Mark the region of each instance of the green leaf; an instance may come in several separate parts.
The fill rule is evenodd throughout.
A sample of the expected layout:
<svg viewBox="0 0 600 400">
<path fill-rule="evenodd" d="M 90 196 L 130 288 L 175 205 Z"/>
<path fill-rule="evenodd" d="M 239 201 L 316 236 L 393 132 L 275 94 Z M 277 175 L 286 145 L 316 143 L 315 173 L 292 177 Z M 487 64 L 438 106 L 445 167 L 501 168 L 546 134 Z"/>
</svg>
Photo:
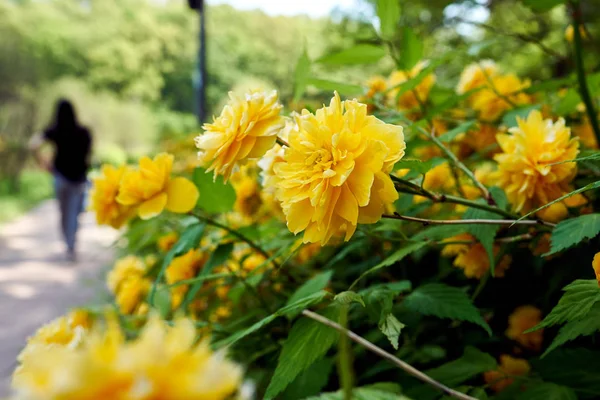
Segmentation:
<svg viewBox="0 0 600 400">
<path fill-rule="evenodd" d="M 555 104 L 553 108 L 553 112 L 557 115 L 567 115 L 572 113 L 576 111 L 578 104 L 581 103 L 581 97 L 576 89 L 569 89 L 565 95 L 561 97 L 557 104 Z"/>
<path fill-rule="evenodd" d="M 319 89 L 330 92 L 336 91 L 341 94 L 348 95 L 353 95 L 363 93 L 364 89 L 362 86 L 347 83 L 343 83 L 327 80 L 322 79 L 310 78 L 307 83 Z"/>
<path fill-rule="evenodd" d="M 436 368 L 424 371 L 425 374 L 438 381 L 451 387 L 458 385 L 487 371 L 493 370 L 497 368 L 496 360 L 490 355 L 470 346 L 467 346 L 462 356 L 455 360 L 451 361 Z M 435 393 L 435 389 L 425 385 L 420 386 L 407 392 L 407 395 L 415 399 L 420 399 L 429 398 L 428 393 Z"/>
<path fill-rule="evenodd" d="M 563 288 L 564 294 L 561 298 L 558 303 L 546 317 L 536 326 L 525 332 L 533 331 L 538 329 L 584 318 L 595 304 L 600 301 L 600 289 L 596 280 L 577 280 Z"/>
<path fill-rule="evenodd" d="M 299 375 L 297 377 L 285 390 L 280 397 L 283 399 L 292 400 L 301 400 L 311 396 L 315 396 L 327 385 L 331 371 L 334 363 L 328 358 L 324 358 L 313 363 L 310 368 L 307 369 Z"/>
<path fill-rule="evenodd" d="M 273 314 L 270 315 L 257 322 L 251 326 L 235 333 L 229 337 L 213 344 L 214 348 L 220 348 L 232 345 L 249 335 L 259 330 L 274 320 L 278 317 L 299 313 L 304 309 L 314 304 L 318 303 L 330 293 L 324 291 L 320 291 L 298 300 L 291 304 L 285 306 Z"/>
<path fill-rule="evenodd" d="M 577 392 L 581 394 L 583 398 L 600 398 L 600 352 L 582 348 L 575 349 L 558 349 L 541 359 L 536 359 L 530 360 L 533 369 L 545 381 L 568 386 L 572 388 Z"/>
<path fill-rule="evenodd" d="M 600 213 L 588 214 L 562 221 L 554 228 L 551 238 L 551 248 L 549 252 L 543 255 L 546 256 L 551 255 L 576 245 L 584 240 L 593 238 L 600 234 Z"/>
<path fill-rule="evenodd" d="M 412 237 L 413 240 L 428 240 L 437 241 L 449 238 L 457 235 L 463 233 L 467 232 L 467 225 L 440 225 L 438 226 L 432 226 L 422 230 Z"/>
<path fill-rule="evenodd" d="M 527 384 L 527 389 L 519 394 L 516 398 L 516 400 L 578 400 L 576 393 L 571 388 L 555 384 L 554 383 L 540 382 L 541 383 Z"/>
<path fill-rule="evenodd" d="M 399 338 L 401 331 L 405 326 L 392 314 L 388 313 L 383 321 L 378 324 L 378 326 L 381 331 L 388 339 L 394 348 L 394 349 L 398 350 Z"/>
<path fill-rule="evenodd" d="M 522 119 L 526 119 L 530 112 L 534 110 L 538 110 L 541 109 L 541 105 L 537 104 L 535 105 L 531 105 L 514 109 L 507 112 L 504 116 L 502 120 L 503 125 L 504 125 L 508 128 L 517 127 L 517 117 Z"/>
<path fill-rule="evenodd" d="M 400 0 L 377 0 L 376 9 L 380 24 L 381 37 L 387 39 L 392 38 L 395 34 L 400 16 Z"/>
<path fill-rule="evenodd" d="M 286 305 L 289 305 L 294 303 L 301 299 L 320 291 L 326 288 L 334 272 L 330 270 L 318 274 L 313 277 L 307 281 L 295 291 L 289 299 Z"/>
<path fill-rule="evenodd" d="M 407 280 L 395 282 L 377 284 L 371 285 L 358 293 L 364 296 L 375 290 L 379 290 L 383 289 L 387 290 L 392 293 L 396 296 L 404 292 L 410 291 L 412 288 L 411 282 Z"/>
<path fill-rule="evenodd" d="M 385 49 L 379 46 L 367 44 L 358 44 L 352 47 L 333 54 L 327 55 L 317 60 L 317 62 L 330 65 L 349 65 L 375 63 L 386 55 Z"/>
<path fill-rule="evenodd" d="M 440 283 L 431 283 L 419 287 L 404 299 L 403 305 L 409 309 L 420 314 L 471 322 L 480 326 L 491 336 L 491 329 L 467 295 L 459 289 Z"/>
<path fill-rule="evenodd" d="M 408 169 L 412 171 L 416 172 L 420 174 L 424 174 L 434 167 L 439 159 L 434 158 L 426 161 L 424 161 L 413 159 L 404 159 L 399 161 L 394 164 L 394 170 L 404 169 Z"/>
<path fill-rule="evenodd" d="M 564 3 L 564 0 L 522 0 L 524 5 L 530 8 L 534 11 L 539 12 L 543 12 L 548 11 L 556 6 Z"/>
<path fill-rule="evenodd" d="M 233 250 L 233 243 L 225 243 L 218 246 L 210 256 L 197 277 L 202 278 L 210 275 L 213 269 L 218 266 L 223 265 L 227 260 Z M 181 308 L 185 309 L 195 297 L 197 293 L 201 288 L 205 281 L 199 278 L 189 289 L 183 302 Z"/>
<path fill-rule="evenodd" d="M 212 173 L 207 173 L 203 168 L 195 168 L 193 175 L 193 180 L 199 190 L 200 194 L 198 202 L 198 206 L 208 213 L 224 213 L 232 210 L 236 199 L 235 191 L 230 183 L 225 184 L 221 175 L 214 179 Z"/>
<path fill-rule="evenodd" d="M 589 161 L 600 160 L 600 152 L 595 152 L 591 154 L 586 156 L 580 157 L 574 159 L 562 161 L 554 163 L 548 164 L 550 166 L 562 164 L 572 162 L 576 162 Z"/>
<path fill-rule="evenodd" d="M 355 388 L 352 393 L 352 400 L 411 400 L 407 397 L 379 389 L 371 388 Z M 324 393 L 318 396 L 311 397 L 304 400 L 345 400 L 344 395 L 341 390 L 337 392 L 329 393 Z"/>
<path fill-rule="evenodd" d="M 161 285 L 156 291 L 153 303 L 153 307 L 157 310 L 162 319 L 166 319 L 169 314 L 171 310 L 171 300 L 169 287 Z"/>
<path fill-rule="evenodd" d="M 203 223 L 194 223 L 187 227 L 177 242 L 166 255 L 148 297 L 148 302 L 152 307 L 154 304 L 154 299 L 158 283 L 161 282 L 166 269 L 172 261 L 174 257 L 181 255 L 198 246 L 201 238 L 203 236 L 206 225 Z"/>
<path fill-rule="evenodd" d="M 589 184 L 581 188 L 577 189 L 562 196 L 532 211 L 531 211 L 519 218 L 519 220 L 523 220 L 531 215 L 536 213 L 543 209 L 544 209 L 555 203 L 563 201 L 565 199 L 577 194 L 590 190 L 596 189 L 600 187 L 600 181 L 596 181 Z"/>
<path fill-rule="evenodd" d="M 354 302 L 358 303 L 365 307 L 365 304 L 363 299 L 361 295 L 355 292 L 351 291 L 345 291 L 338 294 L 334 297 L 334 301 L 335 301 L 343 305 L 347 305 Z"/>
<path fill-rule="evenodd" d="M 495 255 L 493 250 L 495 237 L 500 228 L 500 225 L 482 224 L 474 224 L 470 225 L 467 225 L 467 231 L 478 239 L 484 248 L 488 256 L 490 263 L 490 273 L 494 276 L 495 264 Z M 473 208 L 469 208 L 464 214 L 463 219 L 501 219 L 497 214 L 484 210 Z M 485 203 L 482 199 L 480 202 Z"/>
<path fill-rule="evenodd" d="M 305 318 L 300 318 L 293 326 L 284 344 L 273 376 L 264 396 L 265 399 L 272 399 L 284 390 L 298 375 L 311 366 L 314 362 L 320 358 L 331 348 L 338 338 L 339 334 L 336 330 L 311 319 Z M 335 307 L 329 307 L 323 311 L 322 315 L 331 320 L 337 321 L 339 317 L 339 308 Z"/>
<path fill-rule="evenodd" d="M 392 265 L 397 262 L 401 261 L 406 256 L 420 249 L 426 245 L 426 242 L 417 242 L 404 247 L 397 250 L 381 262 L 380 263 L 361 274 L 360 277 L 355 280 L 350 287 L 349 291 L 364 277 L 385 267 Z"/>
<path fill-rule="evenodd" d="M 542 356 L 543 357 L 558 347 L 567 342 L 575 339 L 580 336 L 587 336 L 595 333 L 600 330 L 600 303 L 595 303 L 582 319 L 575 320 L 567 322 L 559 331 L 551 344 L 546 350 Z"/>
<path fill-rule="evenodd" d="M 302 53 L 296 64 L 294 75 L 294 92 L 293 101 L 296 102 L 302 97 L 306 89 L 307 84 L 310 72 L 310 68 L 311 62 L 309 58 L 305 47 Z"/>
<path fill-rule="evenodd" d="M 477 121 L 473 120 L 470 120 L 463 123 L 438 137 L 439 140 L 443 142 L 448 143 L 453 141 L 457 135 L 461 134 L 470 130 L 477 125 Z"/>
<path fill-rule="evenodd" d="M 415 66 L 423 57 L 423 44 L 414 31 L 409 27 L 403 27 L 402 36 L 400 47 L 399 68 L 405 70 L 409 70 Z"/>
</svg>

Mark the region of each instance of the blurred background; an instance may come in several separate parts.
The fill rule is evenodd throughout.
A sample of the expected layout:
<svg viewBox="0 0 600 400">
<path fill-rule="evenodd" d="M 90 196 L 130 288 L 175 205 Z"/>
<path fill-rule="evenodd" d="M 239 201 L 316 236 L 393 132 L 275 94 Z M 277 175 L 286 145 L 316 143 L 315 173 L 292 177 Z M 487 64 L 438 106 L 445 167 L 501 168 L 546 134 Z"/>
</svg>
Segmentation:
<svg viewBox="0 0 600 400">
<path fill-rule="evenodd" d="M 199 16 L 185 0 L 0 0 L 0 221 L 7 221 L 52 194 L 51 177 L 35 168 L 25 149 L 30 136 L 48 125 L 56 99 L 66 97 L 74 102 L 83 123 L 91 129 L 95 138 L 94 163 L 120 163 L 157 150 L 167 141 L 179 140 L 200 129 L 195 114 L 197 105 Z M 313 61 L 325 54 L 373 39 L 374 1 L 360 0 L 277 1 L 273 0 L 209 0 L 205 6 L 207 62 L 206 99 L 208 117 L 219 111 L 228 92 L 257 87 L 278 89 L 283 103 L 291 109 L 305 105 L 293 102 L 295 65 L 304 50 Z M 505 70 L 535 79 L 558 77 L 571 70 L 568 44 L 564 35 L 569 19 L 567 8 L 560 5 L 548 13 L 534 13 L 537 0 L 415 0 L 401 3 L 403 24 L 411 25 L 423 43 L 425 59 L 449 52 L 456 54 L 437 70 L 438 86 L 452 88 L 468 57 L 495 59 Z M 333 81 L 364 84 L 370 75 L 389 72 L 395 67 L 390 59 L 366 66 L 342 68 L 314 63 L 310 74 Z M 594 47 L 600 13 L 599 1 L 582 1 L 586 26 L 592 38 L 585 46 Z M 310 86 L 304 98 L 319 101 L 330 96 L 329 91 Z M 598 52 L 588 52 L 588 65 L 597 65 Z"/>
</svg>

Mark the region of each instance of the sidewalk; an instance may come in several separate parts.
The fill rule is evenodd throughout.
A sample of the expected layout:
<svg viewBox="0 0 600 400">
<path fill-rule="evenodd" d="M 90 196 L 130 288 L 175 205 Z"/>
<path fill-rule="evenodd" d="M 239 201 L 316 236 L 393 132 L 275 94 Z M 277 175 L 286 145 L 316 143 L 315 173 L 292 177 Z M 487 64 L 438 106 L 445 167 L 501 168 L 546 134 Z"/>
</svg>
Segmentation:
<svg viewBox="0 0 600 400">
<path fill-rule="evenodd" d="M 15 359 L 26 340 L 39 326 L 64 313 L 70 308 L 77 305 L 92 304 L 105 295 L 103 277 L 103 271 L 112 263 L 113 253 L 110 246 L 117 237 L 117 232 L 111 228 L 99 227 L 95 224 L 94 216 L 88 213 L 81 216 L 81 225 L 78 237 L 78 264 L 71 264 L 65 261 L 64 248 L 59 234 L 57 205 L 52 201 L 46 201 L 26 215 L 13 222 L 0 226 L 0 398 L 8 394 L 11 373 L 15 366 Z"/>
</svg>

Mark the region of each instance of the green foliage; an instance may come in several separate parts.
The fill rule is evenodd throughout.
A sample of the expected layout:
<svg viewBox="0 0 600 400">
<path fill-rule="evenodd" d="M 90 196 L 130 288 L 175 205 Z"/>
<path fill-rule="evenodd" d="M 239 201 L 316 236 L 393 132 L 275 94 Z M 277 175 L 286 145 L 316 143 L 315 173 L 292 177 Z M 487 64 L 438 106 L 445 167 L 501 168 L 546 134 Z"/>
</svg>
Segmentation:
<svg viewBox="0 0 600 400">
<path fill-rule="evenodd" d="M 297 376 L 308 368 L 317 360 L 323 356 L 336 341 L 339 335 L 335 330 L 320 323 L 306 318 L 301 318 L 293 326 L 284 344 L 273 376 L 265 394 L 265 399 L 272 399 L 288 386 Z M 339 309 L 330 307 L 322 313 L 325 317 L 332 320 L 337 320 L 339 316 Z"/>
<path fill-rule="evenodd" d="M 432 283 L 420 286 L 416 289 L 404 299 L 403 305 L 410 310 L 420 314 L 471 322 L 482 327 L 491 335 L 491 330 L 489 326 L 482 317 L 478 310 L 464 292 L 459 289 L 446 285 L 438 283 Z"/>
<path fill-rule="evenodd" d="M 198 201 L 198 206 L 208 213 L 215 213 L 231 211 L 236 199 L 235 191 L 230 183 L 224 183 L 223 178 L 220 176 L 215 179 L 212 173 L 207 173 L 203 168 L 195 168 L 193 176 L 193 180 L 200 193 Z"/>
<path fill-rule="evenodd" d="M 400 8 L 400 2 L 396 0 L 377 0 L 376 7 L 377 16 L 379 19 L 381 38 L 390 39 L 395 35 L 397 26 L 400 16 L 401 9 Z"/>
<path fill-rule="evenodd" d="M 325 289 L 329 283 L 333 273 L 333 271 L 326 271 L 316 275 L 307 281 L 296 290 L 289 298 L 286 304 L 287 306 L 302 299 L 313 294 Z"/>
<path fill-rule="evenodd" d="M 570 320 L 563 326 L 561 328 L 551 344 L 545 351 L 543 357 L 558 347 L 569 341 L 573 340 L 580 336 L 588 336 L 600 331 L 600 304 L 594 302 L 594 304 L 585 315 L 584 317 L 577 319 Z M 571 318 L 577 318 L 570 315 L 568 316 Z"/>
<path fill-rule="evenodd" d="M 357 388 L 352 391 L 352 399 L 355 400 L 410 400 L 407 397 L 375 388 Z M 308 398 L 305 400 L 344 400 L 345 398 L 342 392 L 329 393 L 325 393 L 318 396 Z"/>
<path fill-rule="evenodd" d="M 386 55 L 386 51 L 379 46 L 364 44 L 360 44 L 336 53 L 327 55 L 317 60 L 319 63 L 331 65 L 342 65 L 365 64 L 377 62 Z"/>
<path fill-rule="evenodd" d="M 423 56 L 423 44 L 412 29 L 408 27 L 404 27 L 402 33 L 402 37 L 400 45 L 399 67 L 404 70 L 411 70 Z"/>
<path fill-rule="evenodd" d="M 394 349 L 398 350 L 398 343 L 400 334 L 405 325 L 400 322 L 393 314 L 389 313 L 385 317 L 385 319 L 378 324 L 378 326 L 382 333 L 388 338 Z"/>
<path fill-rule="evenodd" d="M 0 178 L 0 223 L 8 221 L 27 211 L 41 201 L 52 197 L 54 193 L 52 178 L 49 174 L 41 171 L 30 171 L 28 170 L 19 176 L 17 182 L 10 178 Z"/>
<path fill-rule="evenodd" d="M 526 119 L 530 112 L 534 110 L 539 110 L 541 106 L 539 105 L 532 105 L 530 106 L 520 107 L 509 111 L 505 114 L 502 120 L 503 124 L 508 128 L 512 128 L 518 126 L 517 118 Z"/>
<path fill-rule="evenodd" d="M 439 140 L 446 143 L 451 142 L 459 135 L 469 131 L 477 125 L 477 121 L 471 120 L 461 124 L 438 137 Z"/>
<path fill-rule="evenodd" d="M 311 62 L 305 48 L 296 64 L 294 76 L 294 91 L 293 100 L 298 101 L 304 94 L 310 73 L 310 66 Z"/>
<path fill-rule="evenodd" d="M 576 245 L 587 239 L 591 239 L 597 236 L 600 232 L 600 214 L 589 214 L 565 220 L 560 222 L 552 232 L 551 241 L 551 250 L 544 256 L 552 255 Z"/>
<path fill-rule="evenodd" d="M 573 390 L 568 387 L 559 385 L 552 383 L 544 383 L 528 386 L 526 390 L 519 394 L 516 398 L 518 400 L 577 400 L 578 397 Z"/>
<path fill-rule="evenodd" d="M 334 297 L 334 301 L 335 301 L 343 305 L 347 305 L 352 303 L 356 303 L 360 304 L 364 307 L 366 306 L 363 299 L 361 295 L 355 292 L 351 291 L 346 291 L 338 294 Z"/>
<path fill-rule="evenodd" d="M 363 86 L 357 85 L 330 81 L 330 80 L 312 78 L 308 80 L 308 84 L 309 84 L 328 93 L 335 91 L 339 92 L 341 94 L 350 95 L 362 93 L 364 90 Z"/>
<path fill-rule="evenodd" d="M 333 368 L 333 362 L 327 358 L 323 358 L 323 359 L 316 361 L 307 369 L 296 377 L 296 378 L 286 389 L 280 397 L 291 400 L 302 400 L 308 397 L 317 395 L 325 386 L 329 380 L 329 376 Z"/>
<path fill-rule="evenodd" d="M 543 12 L 548 11 L 557 6 L 566 2 L 563 0 L 522 0 L 523 4 L 529 7 L 533 10 L 537 12 Z"/>
<path fill-rule="evenodd" d="M 567 386 L 573 388 L 581 398 L 592 398 L 600 396 L 600 355 L 597 351 L 581 348 L 575 349 L 558 349 L 547 355 L 542 359 L 532 360 L 531 363 L 534 369 L 541 377 L 545 381 Z"/>
<path fill-rule="evenodd" d="M 475 224 L 467 226 L 467 231 L 475 237 L 483 246 L 490 260 L 490 274 L 494 275 L 495 264 L 494 241 L 496 235 L 500 227 L 499 225 L 493 225 Z M 464 213 L 464 219 L 500 219 L 498 214 L 479 209 L 471 208 Z M 480 203 L 485 203 L 482 199 Z"/>
</svg>

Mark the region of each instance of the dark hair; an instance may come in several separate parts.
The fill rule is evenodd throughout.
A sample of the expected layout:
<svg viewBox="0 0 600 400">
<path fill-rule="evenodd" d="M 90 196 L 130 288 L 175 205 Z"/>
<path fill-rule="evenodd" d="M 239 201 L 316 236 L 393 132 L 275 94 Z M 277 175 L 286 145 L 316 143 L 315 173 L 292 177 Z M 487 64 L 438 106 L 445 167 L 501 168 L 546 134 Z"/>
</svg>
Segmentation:
<svg viewBox="0 0 600 400">
<path fill-rule="evenodd" d="M 80 126 L 77 120 L 76 114 L 73 106 L 71 102 L 65 99 L 62 99 L 57 102 L 54 124 L 52 128 L 57 131 L 61 133 L 68 133 L 77 131 Z"/>
</svg>

